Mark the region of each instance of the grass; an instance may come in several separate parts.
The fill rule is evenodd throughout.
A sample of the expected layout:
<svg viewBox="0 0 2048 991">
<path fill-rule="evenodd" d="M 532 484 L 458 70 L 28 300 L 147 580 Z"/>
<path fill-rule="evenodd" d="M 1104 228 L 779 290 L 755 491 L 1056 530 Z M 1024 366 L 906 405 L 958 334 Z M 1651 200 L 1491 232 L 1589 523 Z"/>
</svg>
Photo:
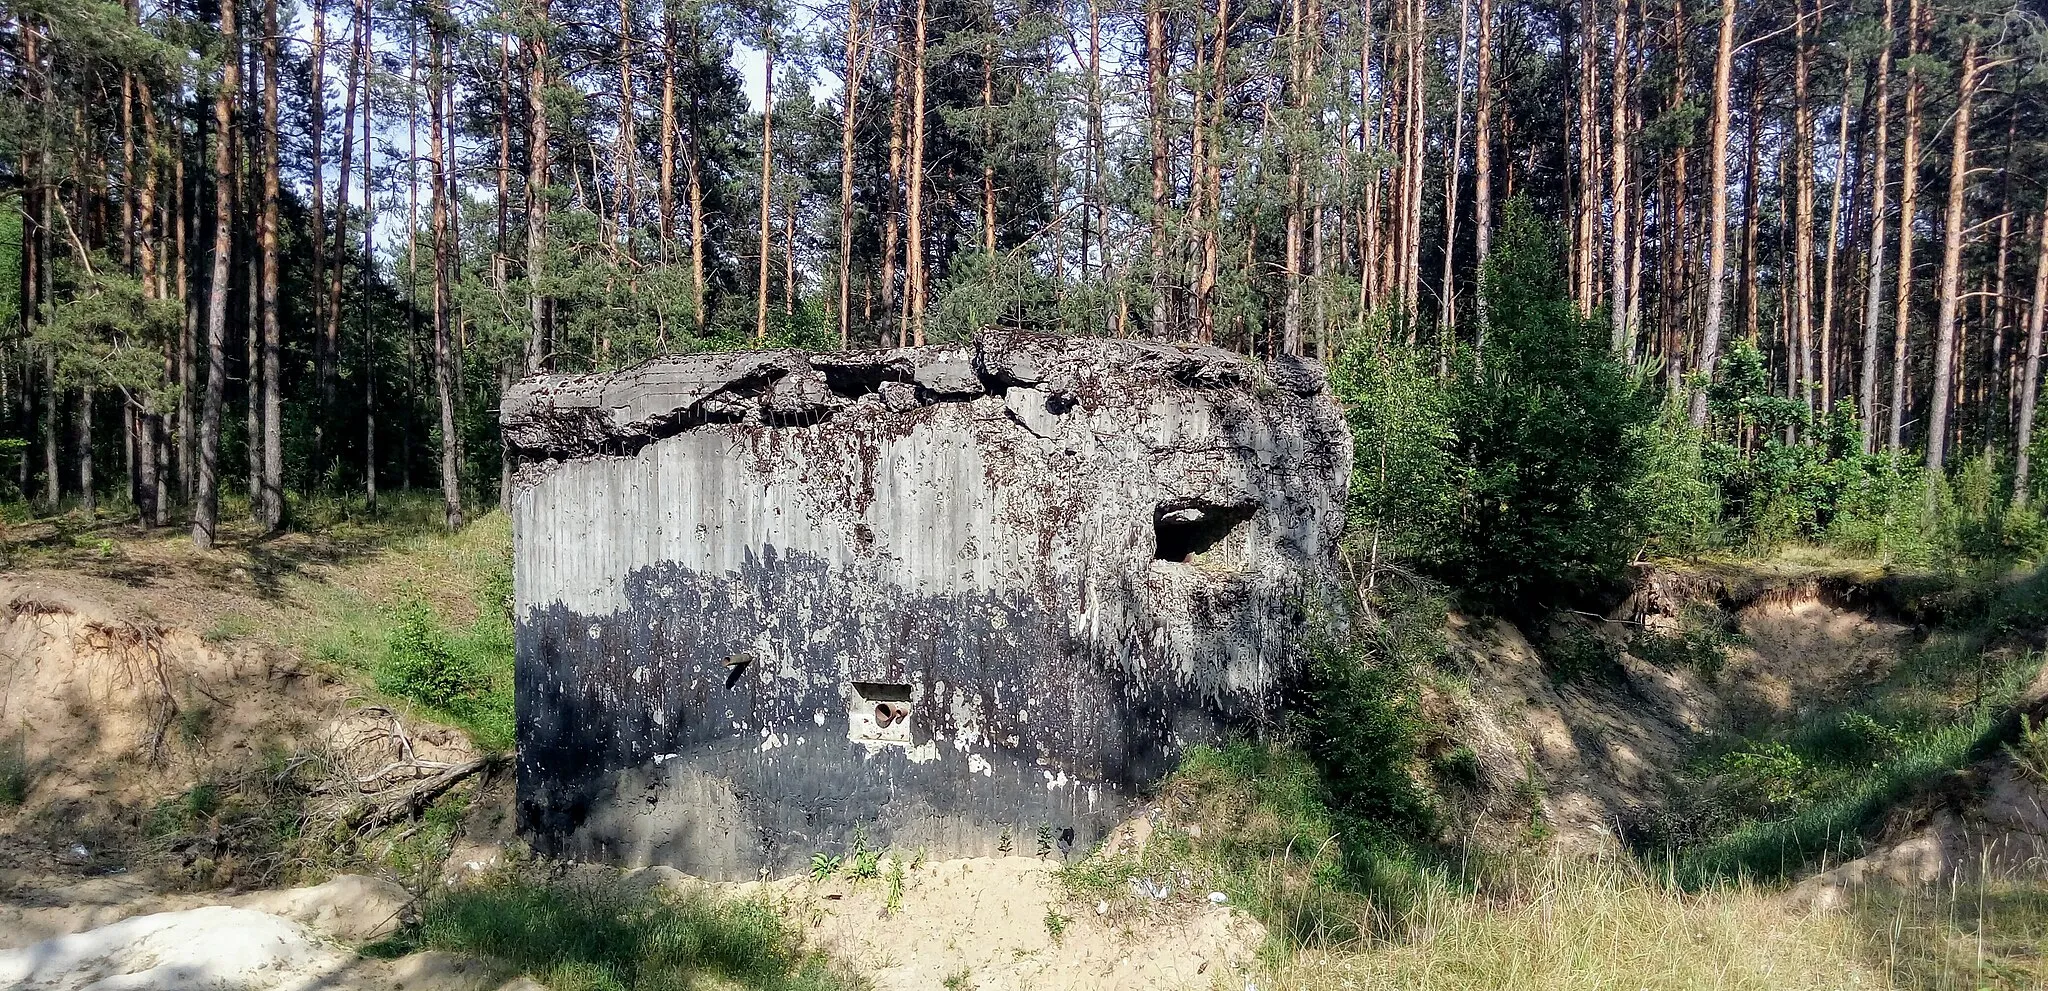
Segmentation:
<svg viewBox="0 0 2048 991">
<path fill-rule="evenodd" d="M 1192 747 L 1180 767 L 1161 787 L 1156 802 L 1164 813 L 1142 850 L 1095 856 L 1061 869 L 1061 882 L 1068 895 L 1087 903 L 1103 900 L 1141 904 L 1170 888 L 1172 898 L 1200 900 L 1213 890 L 1263 922 L 1281 950 L 1302 946 L 1343 946 L 1390 934 L 1415 891 L 1429 883 L 1426 871 L 1399 846 L 1345 830 L 1323 800 L 1321 779 L 1309 758 L 1286 746 L 1235 741 L 1218 748 Z"/>
<path fill-rule="evenodd" d="M 1467 991 L 1638 989 L 1669 991 L 1832 991 L 1851 988 L 1971 991 L 2040 988 L 2048 976 L 2040 951 L 2048 942 L 2048 895 L 2038 888 L 1997 882 L 1925 892 L 1876 891 L 1859 894 L 1844 911 L 1810 914 L 1766 888 L 1740 883 L 1704 893 L 1688 893 L 1626 860 L 1575 864 L 1554 862 L 1485 897 L 1441 887 L 1425 890 L 1409 910 L 1409 940 L 1362 949 L 1308 950 L 1281 964 L 1261 989 L 1461 989 Z"/>
<path fill-rule="evenodd" d="M 1765 880 L 1791 877 L 1824 863 L 1861 855 L 1865 837 L 1889 809 L 1926 791 L 1944 776 L 2000 751 L 2021 729 L 2007 714 L 2042 667 L 2042 655 L 2010 647 L 2008 641 L 2038 629 L 2048 614 L 2048 575 L 2037 574 L 1986 594 L 1983 606 L 1962 612 L 1953 624 L 1913 651 L 1887 678 L 1862 696 L 1812 714 L 1790 726 L 1728 740 L 1684 774 L 1693 787 L 1661 841 L 1666 850 L 1676 849 L 1677 877 L 1688 886 L 1702 886 L 1741 877 Z"/>
<path fill-rule="evenodd" d="M 513 635 L 508 521 L 500 514 L 489 514 L 454 535 L 431 531 L 395 537 L 377 581 L 347 588 L 326 587 L 312 594 L 314 619 L 301 644 L 310 656 L 365 677 L 380 693 L 410 706 L 418 714 L 465 730 L 479 747 L 495 753 L 514 746 Z"/>
<path fill-rule="evenodd" d="M 705 986 L 706 980 L 764 991 L 837 991 L 858 987 L 852 979 L 834 969 L 823 955 L 803 946 L 799 930 L 767 901 L 723 899 L 702 892 L 681 894 L 655 889 L 634 891 L 615 884 L 550 882 L 505 875 L 481 885 L 435 893 L 424 904 L 418 924 L 371 951 L 383 956 L 428 948 L 468 953 L 540 981 L 556 991 L 632 991 Z"/>
<path fill-rule="evenodd" d="M 34 773 L 26 754 L 27 736 L 25 729 L 13 746 L 0 745 L 0 809 L 11 809 L 19 806 L 25 802 L 33 781 Z"/>
</svg>

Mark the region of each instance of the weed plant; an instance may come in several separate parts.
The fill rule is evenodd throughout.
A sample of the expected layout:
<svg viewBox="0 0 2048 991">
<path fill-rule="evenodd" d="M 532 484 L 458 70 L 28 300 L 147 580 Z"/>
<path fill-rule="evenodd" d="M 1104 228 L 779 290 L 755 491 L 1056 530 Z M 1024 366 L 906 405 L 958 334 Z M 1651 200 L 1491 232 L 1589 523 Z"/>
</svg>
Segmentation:
<svg viewBox="0 0 2048 991">
<path fill-rule="evenodd" d="M 850 978 L 833 969 L 824 956 L 804 947 L 797 928 L 767 901 L 722 899 L 703 893 L 679 894 L 661 890 L 630 889 L 614 884 L 571 884 L 504 875 L 479 885 L 437 892 L 425 901 L 418 924 L 372 951 L 384 956 L 426 947 L 471 954 L 539 980 L 555 991 L 630 991 L 707 986 L 735 986 L 772 991 L 838 991 L 856 986 Z"/>
</svg>

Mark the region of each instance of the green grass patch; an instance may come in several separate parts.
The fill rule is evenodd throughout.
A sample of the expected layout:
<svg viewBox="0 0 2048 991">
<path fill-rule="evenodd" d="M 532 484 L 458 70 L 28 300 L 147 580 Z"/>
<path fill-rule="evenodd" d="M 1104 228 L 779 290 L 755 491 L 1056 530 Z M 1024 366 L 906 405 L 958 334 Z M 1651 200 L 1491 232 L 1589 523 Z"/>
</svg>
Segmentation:
<svg viewBox="0 0 2048 991">
<path fill-rule="evenodd" d="M 799 930 L 766 900 L 724 900 L 704 893 L 679 894 L 660 890 L 635 890 L 613 883 L 577 884 L 539 881 L 507 876 L 488 884 L 436 893 L 424 905 L 418 925 L 370 951 L 382 956 L 421 947 L 468 953 L 539 980 L 557 991 L 621 991 L 697 987 L 709 978 L 763 991 L 835 991 L 859 986 L 821 954 L 803 946 Z"/>
<path fill-rule="evenodd" d="M 1846 703 L 1810 715 L 1790 726 L 1726 741 L 1683 773 L 1688 786 L 1657 843 L 1673 855 L 1678 881 L 1691 888 L 1738 878 L 1776 880 L 1795 876 L 1819 864 L 1861 855 L 1866 835 L 1891 808 L 1929 790 L 1939 779 L 2016 742 L 2026 747 L 2028 728 L 2008 716 L 2042 666 L 2042 655 L 2007 645 L 2048 619 L 2048 579 L 2039 573 L 1986 594 L 1983 607 L 1969 610 L 1913 652 L 1878 685 Z"/>
<path fill-rule="evenodd" d="M 219 616 L 211 627 L 202 633 L 202 637 L 206 642 L 216 644 L 231 642 L 247 638 L 259 631 L 255 620 L 241 613 L 229 612 Z"/>
<path fill-rule="evenodd" d="M 363 674 L 380 693 L 405 702 L 425 717 L 464 729 L 481 748 L 500 753 L 514 745 L 513 652 L 514 648 L 509 547 L 493 539 L 480 548 L 448 550 L 449 566 L 473 586 L 477 616 L 466 624 L 451 620 L 413 585 L 404 586 L 393 603 L 375 603 L 352 594 L 334 595 L 320 605 L 326 620 L 308 637 L 306 648 L 315 659 Z"/>
<path fill-rule="evenodd" d="M 1353 945 L 1400 932 L 1421 892 L 1441 885 L 1444 879 L 1402 844 L 1389 840 L 1382 830 L 1331 810 L 1317 765 L 1295 747 L 1239 741 L 1219 747 L 1193 747 L 1156 796 L 1162 815 L 1142 850 L 1095 856 L 1062 869 L 1061 882 L 1071 896 L 1086 901 L 1203 897 L 1214 890 L 1264 923 L 1282 952 L 1296 947 Z"/>
</svg>

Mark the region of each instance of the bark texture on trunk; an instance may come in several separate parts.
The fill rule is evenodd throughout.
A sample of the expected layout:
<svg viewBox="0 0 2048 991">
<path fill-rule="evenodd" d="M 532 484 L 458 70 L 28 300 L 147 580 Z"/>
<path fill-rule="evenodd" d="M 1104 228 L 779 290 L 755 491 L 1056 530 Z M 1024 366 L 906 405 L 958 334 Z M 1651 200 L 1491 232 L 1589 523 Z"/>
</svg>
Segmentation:
<svg viewBox="0 0 2048 991">
<path fill-rule="evenodd" d="M 1730 124 L 1730 90 L 1734 44 L 1736 0 L 1723 0 L 1715 72 L 1713 117 L 1709 152 L 1711 163 L 1709 225 L 1709 264 L 1706 310 L 1696 367 L 1706 382 L 1711 382 L 1716 370 L 1725 312 L 1727 252 L 1727 159 Z M 1707 426 L 1707 396 L 1704 387 L 1692 394 L 1689 417 L 1695 430 Z"/>
</svg>

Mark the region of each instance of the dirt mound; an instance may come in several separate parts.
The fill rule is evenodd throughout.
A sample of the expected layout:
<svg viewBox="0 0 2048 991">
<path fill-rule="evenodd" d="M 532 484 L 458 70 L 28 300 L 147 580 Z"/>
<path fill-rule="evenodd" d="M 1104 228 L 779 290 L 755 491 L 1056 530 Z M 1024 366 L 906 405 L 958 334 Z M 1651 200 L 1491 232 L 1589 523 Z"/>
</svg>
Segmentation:
<svg viewBox="0 0 2048 991">
<path fill-rule="evenodd" d="M 277 648 L 256 643 L 216 644 L 189 630 L 129 615 L 102 599 L 72 589 L 0 580 L 0 759 L 18 783 L 15 808 L 0 807 L 0 880 L 19 887 L 24 873 L 73 879 L 116 870 L 175 870 L 189 886 L 262 880 L 286 864 L 235 862 L 238 839 L 217 815 L 238 788 L 273 789 L 293 780 L 294 797 L 336 805 L 364 802 L 475 759 L 474 748 L 456 731 L 407 724 L 388 709 L 365 704 L 347 684 Z"/>
<path fill-rule="evenodd" d="M 1944 777 L 1933 787 L 1890 813 L 1867 854 L 1804 879 L 1789 894 L 1794 903 L 1825 910 L 1845 905 L 1857 890 L 1874 885 L 1918 886 L 2012 879 L 2048 880 L 2048 736 L 2039 728 L 2048 723 L 2048 668 L 2044 668 L 2028 687 L 2019 705 L 2008 716 L 2001 735 L 2017 739 L 1998 752 Z"/>
<path fill-rule="evenodd" d="M 1447 632 L 1455 677 L 1432 692 L 1431 715 L 1447 729 L 1434 757 L 1445 761 L 1449 741 L 1471 750 L 1476 779 L 1454 808 L 1460 837 L 1513 846 L 1536 840 L 1573 854 L 1609 850 L 1658 817 L 1670 799 L 1674 773 L 1716 734 L 1782 723 L 1879 682 L 1903 660 L 1917 633 L 1849 579 L 1806 576 L 1725 576 L 1645 568 L 1632 595 L 1606 616 L 1572 615 L 1530 632 L 1504 620 L 1452 615 Z"/>
</svg>

